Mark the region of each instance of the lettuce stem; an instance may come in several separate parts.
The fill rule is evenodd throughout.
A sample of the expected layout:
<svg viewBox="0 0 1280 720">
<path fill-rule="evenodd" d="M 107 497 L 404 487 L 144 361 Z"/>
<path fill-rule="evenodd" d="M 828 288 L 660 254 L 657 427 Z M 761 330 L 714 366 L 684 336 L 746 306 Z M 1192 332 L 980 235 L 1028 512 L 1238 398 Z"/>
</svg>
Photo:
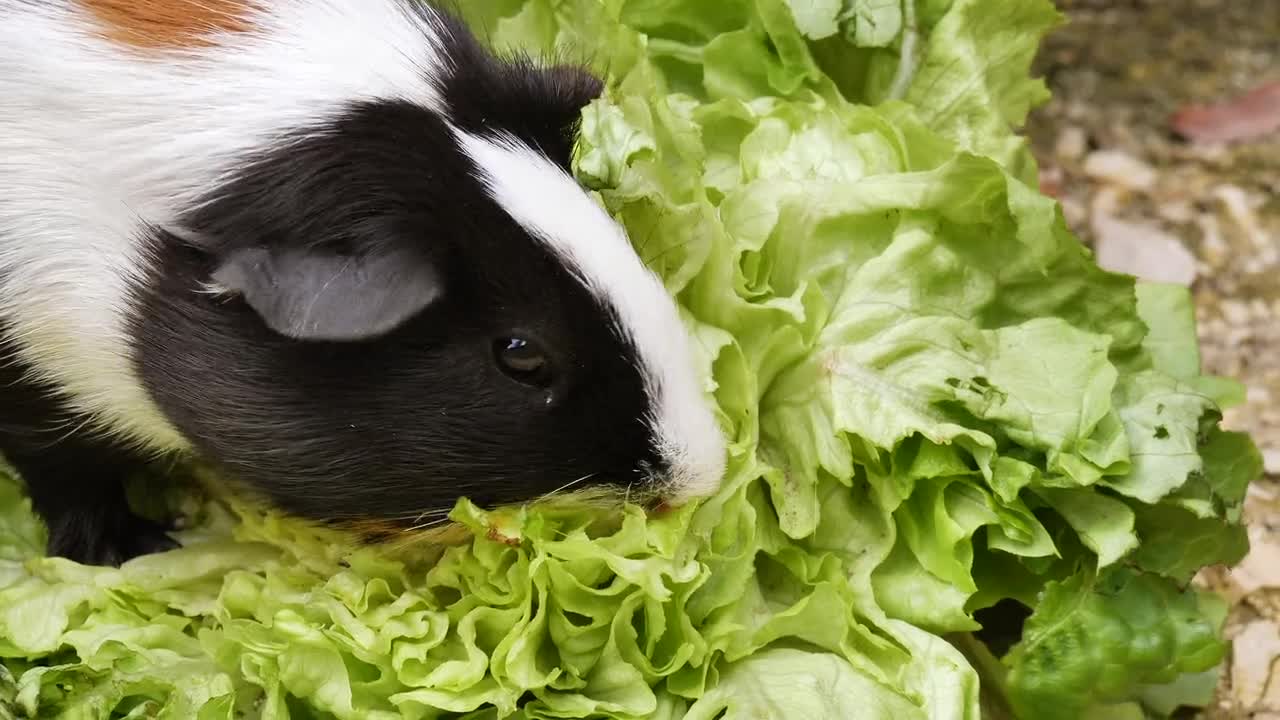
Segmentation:
<svg viewBox="0 0 1280 720">
<path fill-rule="evenodd" d="M 969 661 L 978 675 L 980 683 L 980 706 L 983 720 L 1017 720 L 1017 716 L 1008 701 L 1008 689 L 1005 681 L 1006 673 L 1005 667 L 983 642 L 970 633 L 954 633 L 946 636 L 946 640 L 959 650 Z"/>
<path fill-rule="evenodd" d="M 916 49 L 918 41 L 918 33 L 915 0 L 903 0 L 904 25 L 899 63 L 889 93 L 889 99 L 899 100 L 904 97 L 912 82 L 917 68 Z"/>
</svg>

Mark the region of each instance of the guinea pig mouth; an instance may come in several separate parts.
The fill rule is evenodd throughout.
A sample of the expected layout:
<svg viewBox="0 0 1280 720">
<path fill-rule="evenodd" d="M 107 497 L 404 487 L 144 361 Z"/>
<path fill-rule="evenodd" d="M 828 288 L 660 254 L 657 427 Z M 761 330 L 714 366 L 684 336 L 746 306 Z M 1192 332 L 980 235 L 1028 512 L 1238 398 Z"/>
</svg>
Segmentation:
<svg viewBox="0 0 1280 720">
<path fill-rule="evenodd" d="M 681 484 L 676 475 L 671 469 L 663 467 L 654 467 L 648 464 L 643 464 L 638 473 L 641 479 L 628 488 L 626 495 L 629 503 L 640 507 L 649 513 L 660 514 L 677 509 L 686 503 L 679 500 Z"/>
</svg>

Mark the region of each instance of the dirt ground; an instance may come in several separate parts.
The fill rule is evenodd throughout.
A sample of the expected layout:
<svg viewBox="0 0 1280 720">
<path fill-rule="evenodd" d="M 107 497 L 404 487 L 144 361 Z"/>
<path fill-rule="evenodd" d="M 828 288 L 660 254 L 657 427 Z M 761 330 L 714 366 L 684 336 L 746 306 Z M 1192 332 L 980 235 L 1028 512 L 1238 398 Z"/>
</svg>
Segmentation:
<svg viewBox="0 0 1280 720">
<path fill-rule="evenodd" d="M 1208 569 L 1199 580 L 1224 593 L 1234 603 L 1227 634 L 1233 642 L 1216 705 L 1197 717 L 1206 720 L 1280 720 L 1280 476 L 1280 0 L 1056 0 L 1070 21 L 1047 39 L 1035 68 L 1053 90 L 1055 99 L 1035 113 L 1027 129 L 1042 165 L 1044 189 L 1060 198 L 1069 223 L 1097 252 L 1102 264 L 1155 279 L 1191 284 L 1198 302 L 1203 361 L 1208 372 L 1236 377 L 1248 386 L 1248 402 L 1228 412 L 1225 425 L 1251 432 L 1266 458 L 1268 477 L 1252 489 L 1246 509 L 1254 549 L 1237 569 Z M 1238 119 L 1249 139 L 1197 141 L 1177 118 L 1185 106 L 1221 103 L 1243 96 L 1255 98 L 1237 112 L 1213 116 L 1199 127 L 1209 134 Z"/>
</svg>

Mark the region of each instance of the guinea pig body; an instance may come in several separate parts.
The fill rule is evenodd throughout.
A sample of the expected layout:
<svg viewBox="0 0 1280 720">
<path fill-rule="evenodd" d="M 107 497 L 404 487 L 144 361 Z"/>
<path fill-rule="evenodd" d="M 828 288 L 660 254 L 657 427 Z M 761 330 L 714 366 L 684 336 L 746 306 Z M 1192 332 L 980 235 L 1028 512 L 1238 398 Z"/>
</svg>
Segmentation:
<svg viewBox="0 0 1280 720">
<path fill-rule="evenodd" d="M 450 507 L 460 494 L 487 505 L 524 502 L 564 487 L 602 484 L 673 502 L 711 493 L 723 470 L 724 442 L 691 363 L 688 340 L 673 301 L 632 250 L 621 228 L 573 181 L 568 169 L 576 121 L 601 84 L 583 69 L 496 59 L 453 18 L 415 0 L 0 0 L 0 449 L 27 480 L 35 508 L 49 524 L 51 554 L 110 564 L 169 544 L 162 529 L 129 514 L 120 481 L 143 462 L 181 452 L 204 456 L 287 511 L 324 521 L 374 521 L 405 525 Z"/>
</svg>

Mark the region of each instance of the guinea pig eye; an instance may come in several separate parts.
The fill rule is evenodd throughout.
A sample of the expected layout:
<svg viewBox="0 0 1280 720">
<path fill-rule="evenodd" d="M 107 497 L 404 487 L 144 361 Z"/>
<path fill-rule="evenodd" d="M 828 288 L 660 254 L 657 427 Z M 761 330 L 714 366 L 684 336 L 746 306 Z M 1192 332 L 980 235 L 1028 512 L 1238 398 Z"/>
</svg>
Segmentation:
<svg viewBox="0 0 1280 720">
<path fill-rule="evenodd" d="M 520 338 L 502 338 L 494 342 L 494 352 L 497 363 L 505 374 L 522 383 L 537 386 L 549 385 L 549 361 L 546 355 L 536 343 Z"/>
</svg>

